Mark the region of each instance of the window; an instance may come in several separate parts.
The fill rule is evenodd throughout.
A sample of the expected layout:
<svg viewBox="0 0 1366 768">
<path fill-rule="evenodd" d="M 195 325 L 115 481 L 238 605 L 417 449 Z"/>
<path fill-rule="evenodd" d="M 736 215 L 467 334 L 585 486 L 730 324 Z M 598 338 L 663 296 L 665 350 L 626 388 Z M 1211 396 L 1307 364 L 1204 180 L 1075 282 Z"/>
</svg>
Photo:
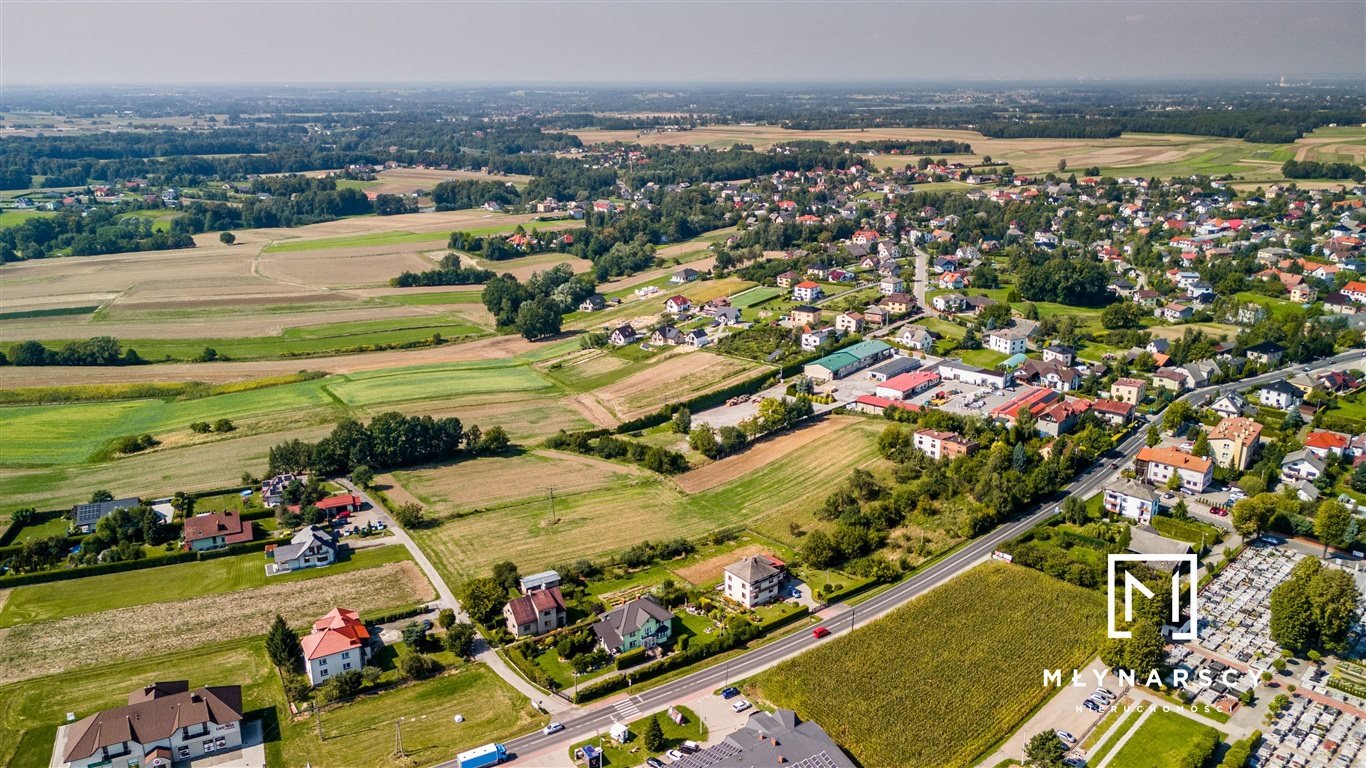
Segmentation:
<svg viewBox="0 0 1366 768">
<path fill-rule="evenodd" d="M 352 664 L 348 662 L 343 665 L 344 670 L 348 670 L 352 668 Z"/>
<path fill-rule="evenodd" d="M 350 651 L 347 651 L 342 653 L 341 658 L 344 659 L 349 659 L 350 657 Z"/>
<path fill-rule="evenodd" d="M 328 676 L 329 672 L 328 670 L 324 669 L 320 673 L 322 677 L 324 677 Z"/>
<path fill-rule="evenodd" d="M 327 664 L 328 659 L 326 657 L 322 657 L 324 658 L 319 659 L 319 665 L 322 666 L 326 666 Z"/>
<path fill-rule="evenodd" d="M 177 748 L 177 756 L 182 759 L 190 757 L 190 747 L 187 745 L 179 745 Z"/>
<path fill-rule="evenodd" d="M 202 723 L 195 726 L 186 726 L 184 729 L 184 736 L 186 739 L 203 736 L 207 733 L 209 729 L 207 723 Z"/>
</svg>

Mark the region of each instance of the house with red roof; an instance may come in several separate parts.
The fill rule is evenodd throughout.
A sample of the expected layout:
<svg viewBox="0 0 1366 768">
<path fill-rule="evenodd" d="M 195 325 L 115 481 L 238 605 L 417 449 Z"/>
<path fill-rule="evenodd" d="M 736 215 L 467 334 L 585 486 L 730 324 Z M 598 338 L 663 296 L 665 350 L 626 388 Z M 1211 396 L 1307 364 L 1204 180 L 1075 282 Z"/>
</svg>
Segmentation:
<svg viewBox="0 0 1366 768">
<path fill-rule="evenodd" d="M 1311 453 L 1323 459 L 1329 452 L 1341 457 L 1348 451 L 1351 441 L 1351 437 L 1342 433 L 1326 430 L 1316 430 L 1310 432 L 1304 440 L 1304 447 Z"/>
<path fill-rule="evenodd" d="M 509 632 L 516 637 L 524 637 L 542 635 L 565 626 L 567 622 L 567 610 L 559 586 L 546 589 L 538 589 L 522 595 L 508 602 L 505 606 L 503 612 Z"/>
<path fill-rule="evenodd" d="M 1359 304 L 1366 303 L 1366 282 L 1358 281 L 1348 281 L 1339 292 L 1354 302 Z"/>
<path fill-rule="evenodd" d="M 1094 401 L 1091 405 L 1091 409 L 1098 417 L 1114 426 L 1122 426 L 1132 418 L 1135 408 L 1134 404 L 1103 398 Z"/>
<path fill-rule="evenodd" d="M 193 516 L 184 521 L 183 532 L 184 549 L 188 551 L 202 551 L 222 548 L 235 544 L 249 542 L 254 538 L 254 527 L 252 522 L 242 520 L 237 512 L 229 510 L 225 511 Z"/>
<path fill-rule="evenodd" d="M 371 635 L 356 611 L 343 608 L 335 608 L 314 623 L 311 633 L 300 639 L 307 674 L 312 685 L 317 686 L 346 671 L 360 670 L 370 655 Z"/>
<path fill-rule="evenodd" d="M 1143 447 L 1139 452 L 1135 461 L 1135 469 L 1137 474 L 1153 485 L 1166 485 L 1174 476 L 1178 477 L 1180 486 L 1194 492 L 1203 492 L 1213 480 L 1213 462 L 1210 458 L 1198 457 L 1174 448 L 1162 447 Z"/>
<path fill-rule="evenodd" d="M 823 292 L 819 284 L 812 281 L 803 281 L 793 286 L 793 299 L 800 302 L 807 303 L 813 302 L 819 299 L 823 296 Z"/>
</svg>

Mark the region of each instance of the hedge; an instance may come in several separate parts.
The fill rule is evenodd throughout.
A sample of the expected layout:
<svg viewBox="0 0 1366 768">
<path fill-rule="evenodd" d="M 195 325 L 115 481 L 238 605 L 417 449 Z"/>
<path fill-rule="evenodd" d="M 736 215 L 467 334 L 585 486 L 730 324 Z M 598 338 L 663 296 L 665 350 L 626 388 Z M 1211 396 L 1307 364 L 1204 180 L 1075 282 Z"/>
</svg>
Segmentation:
<svg viewBox="0 0 1366 768">
<path fill-rule="evenodd" d="M 139 560 L 123 561 L 70 568 L 59 568 L 43 571 L 0 577 L 0 589 L 44 583 L 56 582 L 81 578 L 191 562 L 208 560 L 255 551 L 264 551 L 266 545 L 288 543 L 288 537 L 235 544 L 222 549 L 201 552 L 181 551 L 161 556 L 145 558 Z"/>
<path fill-rule="evenodd" d="M 676 651 L 660 660 L 637 668 L 630 675 L 618 675 L 580 688 L 573 701 L 578 704 L 610 694 L 627 687 L 629 683 L 638 683 L 699 662 L 708 658 L 744 645 L 761 634 L 756 625 L 746 623 L 740 632 L 726 631 L 710 642 L 700 644 Z"/>
<path fill-rule="evenodd" d="M 371 615 L 365 618 L 364 622 L 368 624 L 382 624 L 409 618 L 423 614 L 427 611 L 427 604 L 419 604 L 408 607 L 394 610 L 388 612 Z"/>
<path fill-rule="evenodd" d="M 615 659 L 614 664 L 616 669 L 621 670 L 639 664 L 646 656 L 646 648 L 639 647 L 619 654 Z"/>
<path fill-rule="evenodd" d="M 11 544 L 25 526 L 20 524 L 15 520 L 11 519 L 4 531 L 0 533 L 0 548 Z M 51 510 L 35 512 L 34 517 L 34 524 L 41 524 L 65 515 L 69 513 L 69 509 Z"/>
</svg>

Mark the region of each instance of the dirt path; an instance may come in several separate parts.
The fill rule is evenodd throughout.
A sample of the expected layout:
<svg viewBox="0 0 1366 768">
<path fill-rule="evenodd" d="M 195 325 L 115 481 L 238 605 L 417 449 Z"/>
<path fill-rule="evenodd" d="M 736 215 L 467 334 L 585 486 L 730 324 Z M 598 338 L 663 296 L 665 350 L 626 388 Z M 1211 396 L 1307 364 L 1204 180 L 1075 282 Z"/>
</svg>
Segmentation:
<svg viewBox="0 0 1366 768">
<path fill-rule="evenodd" d="M 851 417 L 832 416 L 810 426 L 761 442 L 748 450 L 736 456 L 725 458 L 675 477 L 675 482 L 686 493 L 696 493 L 717 487 L 763 467 L 813 442 L 855 423 L 858 419 Z"/>
<path fill-rule="evenodd" d="M 608 411 L 598 399 L 590 393 L 585 393 L 568 398 L 567 402 L 593 424 L 600 427 L 613 427 L 620 423 L 616 417 Z"/>
</svg>

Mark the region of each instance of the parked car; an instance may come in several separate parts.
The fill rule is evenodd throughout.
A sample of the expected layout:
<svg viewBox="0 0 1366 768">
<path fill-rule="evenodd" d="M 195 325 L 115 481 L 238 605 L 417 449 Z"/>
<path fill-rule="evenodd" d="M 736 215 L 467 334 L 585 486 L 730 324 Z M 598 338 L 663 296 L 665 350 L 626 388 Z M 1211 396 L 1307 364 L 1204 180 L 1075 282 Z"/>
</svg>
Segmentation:
<svg viewBox="0 0 1366 768">
<path fill-rule="evenodd" d="M 665 764 L 660 760 L 654 757 L 647 758 L 647 759 L 645 764 L 651 768 L 665 768 Z"/>
<path fill-rule="evenodd" d="M 686 754 L 692 754 L 700 751 L 702 747 L 700 743 L 690 740 L 685 740 L 679 745 L 678 749 Z"/>
<path fill-rule="evenodd" d="M 1059 739 L 1069 746 L 1074 745 L 1077 741 L 1075 736 L 1073 736 L 1070 732 L 1059 730 L 1056 733 Z"/>
<path fill-rule="evenodd" d="M 823 626 L 819 626 L 813 629 L 812 634 L 816 639 L 821 639 L 830 635 L 831 633 L 829 629 Z"/>
<path fill-rule="evenodd" d="M 684 759 L 685 754 L 677 749 L 671 749 L 665 753 L 671 760 L 676 761 Z"/>
<path fill-rule="evenodd" d="M 737 713 L 742 712 L 750 708 L 752 706 L 747 700 L 741 699 L 731 704 L 732 711 Z"/>
<path fill-rule="evenodd" d="M 1083 706 L 1087 709 L 1094 712 L 1100 712 L 1101 708 L 1096 703 L 1089 699 L 1083 702 Z"/>
<path fill-rule="evenodd" d="M 730 699 L 741 694 L 738 688 L 732 686 L 723 689 L 720 693 L 723 699 Z"/>
<path fill-rule="evenodd" d="M 1096 692 L 1112 700 L 1116 699 L 1118 697 L 1113 692 L 1108 689 L 1104 688 L 1097 688 Z"/>
<path fill-rule="evenodd" d="M 542 729 L 543 735 L 550 735 L 564 730 L 564 726 L 558 722 L 551 722 Z"/>
</svg>

